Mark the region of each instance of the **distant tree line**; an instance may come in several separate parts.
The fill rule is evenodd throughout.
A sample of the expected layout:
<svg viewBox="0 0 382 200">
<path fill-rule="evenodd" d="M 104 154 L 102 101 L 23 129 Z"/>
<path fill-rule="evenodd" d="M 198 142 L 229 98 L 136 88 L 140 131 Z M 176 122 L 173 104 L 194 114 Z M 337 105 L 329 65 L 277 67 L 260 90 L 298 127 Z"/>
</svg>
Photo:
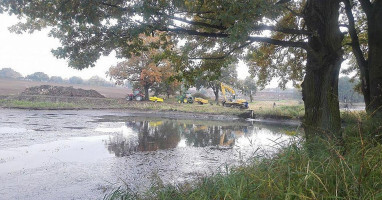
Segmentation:
<svg viewBox="0 0 382 200">
<path fill-rule="evenodd" d="M 85 85 L 100 86 L 108 87 L 112 87 L 116 86 L 111 82 L 106 80 L 105 79 L 98 76 L 94 76 L 87 80 L 85 80 L 80 77 L 75 76 L 68 78 L 70 79 L 65 79 L 59 76 L 52 76 L 50 77 L 46 74 L 42 72 L 36 72 L 32 74 L 28 75 L 24 77 L 18 72 L 14 70 L 11 68 L 4 68 L 0 69 L 0 78 L 13 79 L 23 80 L 34 81 L 46 82 L 57 83 L 81 84 Z"/>
<path fill-rule="evenodd" d="M 359 87 L 361 85 L 352 79 L 347 76 L 345 76 L 340 78 L 339 77 L 338 88 L 338 97 L 340 102 L 351 103 L 360 102 L 364 102 L 364 99 L 361 91 Z"/>
</svg>

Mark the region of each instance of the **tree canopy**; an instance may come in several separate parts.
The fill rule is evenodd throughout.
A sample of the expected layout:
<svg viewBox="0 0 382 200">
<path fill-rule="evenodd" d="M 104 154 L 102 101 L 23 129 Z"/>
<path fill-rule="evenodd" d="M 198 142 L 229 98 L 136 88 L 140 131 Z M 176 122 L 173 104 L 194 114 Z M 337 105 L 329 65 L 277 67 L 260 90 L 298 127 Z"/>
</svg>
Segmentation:
<svg viewBox="0 0 382 200">
<path fill-rule="evenodd" d="M 0 78 L 6 78 L 17 79 L 22 78 L 22 75 L 20 73 L 16 71 L 11 68 L 2 68 L 0 71 Z"/>
<path fill-rule="evenodd" d="M 34 73 L 29 75 L 25 77 L 27 80 L 38 81 L 49 81 L 49 76 L 46 74 L 42 72 L 36 72 Z"/>
<path fill-rule="evenodd" d="M 289 23 L 278 23 L 277 19 L 286 13 L 293 13 L 299 3 L 291 3 L 287 10 L 283 5 L 276 4 L 276 0 L 230 1 L 182 1 L 178 0 L 164 1 L 156 1 L 152 0 L 146 1 L 82 1 L 78 0 L 72 1 L 38 1 L 31 3 L 21 1 L 4 1 L 0 5 L 3 11 L 10 13 L 27 17 L 26 22 L 13 26 L 11 30 L 18 33 L 39 30 L 47 26 L 53 27 L 49 35 L 59 39 L 62 46 L 52 51 L 56 57 L 69 59 L 69 66 L 80 69 L 92 66 L 101 55 L 108 55 L 112 50 L 116 51 L 118 56 L 124 58 L 139 55 L 141 51 L 168 45 L 165 41 L 160 44 L 154 42 L 149 46 L 144 46 L 140 34 L 149 35 L 158 30 L 166 32 L 172 36 L 172 41 L 181 41 L 182 45 L 181 51 L 176 52 L 178 69 L 184 75 L 200 70 L 217 70 L 221 69 L 207 64 L 203 65 L 205 60 L 200 61 L 201 58 L 215 59 L 226 58 L 237 60 L 245 48 L 256 42 L 263 42 L 282 46 L 308 48 L 302 36 L 310 33 L 297 24 Z M 284 37 L 263 37 L 258 35 L 267 30 L 280 34 Z M 292 35 L 300 36 L 293 39 Z"/>
<path fill-rule="evenodd" d="M 135 55 L 129 58 L 128 60 L 120 62 L 115 66 L 110 67 L 109 71 L 107 73 L 110 77 L 110 78 L 115 80 L 117 84 L 121 85 L 125 83 L 125 81 L 132 83 L 135 88 L 141 89 L 145 91 L 145 97 L 148 101 L 149 95 L 149 89 L 156 86 L 159 87 L 160 84 L 168 82 L 170 87 L 171 84 L 168 81 L 171 77 L 173 70 L 172 64 L 167 58 L 163 57 L 165 49 L 150 49 L 150 50 L 141 52 L 139 55 Z M 161 43 L 161 38 L 162 34 L 158 32 L 152 36 L 146 36 L 142 35 L 138 38 L 142 40 L 142 45 L 146 45 L 146 47 L 156 42 Z"/>
<path fill-rule="evenodd" d="M 84 81 L 81 77 L 73 76 L 69 78 L 68 81 L 70 84 L 83 84 L 84 82 Z"/>
</svg>

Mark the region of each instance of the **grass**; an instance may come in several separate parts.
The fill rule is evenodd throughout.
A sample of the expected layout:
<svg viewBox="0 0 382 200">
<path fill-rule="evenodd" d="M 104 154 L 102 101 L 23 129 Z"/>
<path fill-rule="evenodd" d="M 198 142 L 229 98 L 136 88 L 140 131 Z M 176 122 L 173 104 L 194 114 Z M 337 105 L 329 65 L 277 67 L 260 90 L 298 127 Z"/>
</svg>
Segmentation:
<svg viewBox="0 0 382 200">
<path fill-rule="evenodd" d="M 32 100 L 28 99 L 24 100 L 12 99 L 0 99 L 0 107 L 7 108 L 43 109 L 130 109 L 134 110 L 163 111 L 174 111 L 190 113 L 206 114 L 210 114 L 233 115 L 246 117 L 250 116 L 248 110 L 244 110 L 236 108 L 230 108 L 215 104 L 211 105 L 187 104 L 180 104 L 173 98 L 165 100 L 165 102 L 155 102 L 145 101 L 141 102 L 131 101 L 126 101 L 123 99 L 112 99 L 108 98 L 102 99 L 85 99 L 87 98 L 77 99 L 74 98 L 72 102 L 61 101 L 53 101 L 48 98 L 38 96 L 38 97 Z M 254 111 L 254 117 L 259 118 L 286 119 L 302 119 L 304 115 L 304 107 L 299 101 L 289 100 L 282 100 L 280 101 L 276 101 L 276 106 L 273 108 L 273 101 L 256 101 L 249 104 L 249 109 Z M 358 111 L 342 111 L 341 114 L 342 121 L 345 123 L 355 123 L 359 117 L 364 117 L 366 112 Z"/>
<path fill-rule="evenodd" d="M 11 108 L 19 108 L 42 109 L 124 109 L 147 110 L 175 111 L 194 113 L 216 114 L 235 115 L 239 115 L 247 112 L 246 110 L 242 110 L 237 108 L 229 108 L 218 105 L 214 105 L 206 104 L 208 105 L 190 104 L 178 104 L 175 100 L 171 99 L 166 102 L 155 102 L 145 101 L 141 102 L 131 101 L 127 101 L 123 99 L 78 99 L 79 100 L 73 99 L 73 102 L 53 102 L 50 100 L 43 97 L 39 98 L 36 98 L 36 100 L 29 100 L 7 99 L 0 100 L 0 107 Z"/>
<path fill-rule="evenodd" d="M 249 104 L 249 108 L 255 112 L 253 113 L 257 116 L 265 118 L 271 118 L 292 119 L 301 119 L 304 115 L 304 106 L 299 101 L 291 100 L 283 100 L 279 101 L 256 101 L 252 103 Z M 273 106 L 275 102 L 276 106 Z"/>
<path fill-rule="evenodd" d="M 143 194 L 138 194 L 118 189 L 105 199 L 230 199 L 366 199 L 382 199 L 382 147 L 381 143 L 382 122 L 369 119 L 364 115 L 352 117 L 357 119 L 356 123 L 348 124 L 344 130 L 344 140 L 342 145 L 335 145 L 333 141 L 318 138 L 313 146 L 319 147 L 313 151 L 304 141 L 297 139 L 288 146 L 283 148 L 274 156 L 261 155 L 254 158 L 250 165 L 233 168 L 227 172 L 203 178 L 192 184 L 184 184 L 175 186 L 155 184 L 152 189 Z"/>
<path fill-rule="evenodd" d="M 195 103 L 193 104 L 180 104 L 173 98 L 165 100 L 165 102 L 155 102 L 145 101 L 141 102 L 131 101 L 127 101 L 123 99 L 100 99 L 72 98 L 69 103 L 67 99 L 52 99 L 42 96 L 38 96 L 33 98 L 21 100 L 11 98 L 0 100 L 0 107 L 11 108 L 49 109 L 124 109 L 147 110 L 174 111 L 185 112 L 190 113 L 211 114 L 236 115 L 242 115 L 247 116 L 248 110 L 244 110 L 236 108 L 230 108 L 219 105 L 212 101 L 213 104 L 200 105 Z M 276 108 L 272 108 L 273 102 L 266 102 L 261 102 L 250 103 L 250 109 L 254 109 L 256 117 L 257 116 L 268 118 L 275 118 L 298 119 L 302 117 L 303 113 L 303 106 L 296 103 L 298 101 L 282 101 L 278 102 L 278 106 Z M 287 106 L 289 102 L 291 105 Z"/>
<path fill-rule="evenodd" d="M 0 105 L 1 107 L 18 108 L 22 108 L 41 109 L 53 109 L 51 108 L 60 109 L 64 109 L 75 108 L 79 107 L 76 104 L 64 102 L 43 102 L 37 101 L 37 102 L 18 100 L 0 100 Z"/>
</svg>

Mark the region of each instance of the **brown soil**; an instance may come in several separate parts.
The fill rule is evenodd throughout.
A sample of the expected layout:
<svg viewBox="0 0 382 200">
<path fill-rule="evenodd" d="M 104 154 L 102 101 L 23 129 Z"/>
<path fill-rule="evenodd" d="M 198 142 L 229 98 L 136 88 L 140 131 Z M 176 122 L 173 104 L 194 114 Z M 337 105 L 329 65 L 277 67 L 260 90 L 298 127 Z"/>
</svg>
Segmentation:
<svg viewBox="0 0 382 200">
<path fill-rule="evenodd" d="M 20 95 L 26 88 L 37 86 L 49 84 L 49 85 L 58 86 L 70 87 L 71 86 L 74 88 L 81 88 L 87 90 L 95 90 L 101 94 L 102 95 L 108 98 L 123 98 L 129 93 L 131 93 L 131 90 L 126 88 L 118 87 L 108 87 L 96 86 L 84 85 L 68 84 L 64 83 L 60 84 L 56 83 L 38 82 L 22 80 L 6 79 L 0 78 L 0 95 Z"/>
<path fill-rule="evenodd" d="M 86 97 L 101 98 L 105 98 L 105 97 L 96 91 L 92 90 L 76 89 L 72 87 L 55 86 L 49 85 L 40 85 L 42 86 L 37 86 L 28 88 L 24 90 L 25 91 L 20 94 L 23 95 L 39 95 L 58 96 L 79 97 Z"/>
</svg>

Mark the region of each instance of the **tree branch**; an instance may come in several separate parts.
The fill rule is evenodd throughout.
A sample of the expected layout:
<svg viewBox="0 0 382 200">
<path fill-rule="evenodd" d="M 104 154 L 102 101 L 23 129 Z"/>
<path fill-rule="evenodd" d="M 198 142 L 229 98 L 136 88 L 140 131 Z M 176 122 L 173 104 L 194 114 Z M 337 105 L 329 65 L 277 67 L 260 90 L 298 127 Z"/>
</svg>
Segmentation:
<svg viewBox="0 0 382 200">
<path fill-rule="evenodd" d="M 346 14 L 349 22 L 348 29 L 352 41 L 351 45 L 353 50 L 353 52 L 358 62 L 358 65 L 361 67 L 366 67 L 367 63 L 366 59 L 364 57 L 362 50 L 361 51 L 359 40 L 355 26 L 355 22 L 354 17 L 352 13 L 352 9 L 349 0 L 343 0 L 345 7 Z"/>
<path fill-rule="evenodd" d="M 179 33 L 184 33 L 190 35 L 201 36 L 205 37 L 222 38 L 226 38 L 230 35 L 223 33 L 217 33 L 201 32 L 194 30 L 186 29 L 178 27 L 179 28 L 170 28 L 164 27 L 166 28 L 160 28 L 157 30 L 162 31 L 163 31 Z"/>
<path fill-rule="evenodd" d="M 302 48 L 308 51 L 308 47 L 307 43 L 303 42 L 283 41 L 270 38 L 263 37 L 249 36 L 248 39 L 251 42 L 261 42 L 286 47 L 293 47 Z M 224 33 L 218 33 L 200 32 L 195 30 L 191 30 L 182 28 L 162 28 L 157 30 L 161 31 L 165 31 L 179 33 L 184 33 L 190 35 L 200 36 L 204 37 L 225 38 L 229 37 L 231 35 Z"/>
<path fill-rule="evenodd" d="M 305 42 L 300 42 L 286 41 L 278 40 L 270 38 L 262 37 L 249 37 L 249 40 L 255 42 L 261 42 L 275 45 L 279 46 L 288 47 L 292 47 L 301 48 L 307 50 L 308 50 L 308 44 Z"/>
<path fill-rule="evenodd" d="M 372 7 L 372 5 L 370 1 L 371 0 L 359 0 L 360 3 L 362 8 L 364 11 L 367 17 L 369 17 Z M 347 0 L 343 0 L 345 1 Z"/>
<path fill-rule="evenodd" d="M 307 35 L 311 35 L 312 33 L 306 30 L 293 29 L 289 28 L 278 27 L 274 26 L 263 25 L 262 25 L 255 26 L 255 29 L 258 30 L 268 30 L 273 31 L 280 32 L 288 34 L 298 34 Z"/>
<path fill-rule="evenodd" d="M 189 24 L 193 25 L 206 27 L 208 28 L 212 28 L 220 30 L 226 30 L 227 28 L 223 26 L 210 24 L 202 22 L 191 21 L 180 17 L 178 17 L 166 15 L 168 17 L 175 20 L 183 22 Z M 161 15 L 160 12 L 159 15 Z"/>
<path fill-rule="evenodd" d="M 309 48 L 308 47 L 307 43 L 303 42 L 283 41 L 270 38 L 262 37 L 250 36 L 249 35 L 248 40 L 252 42 L 261 42 L 286 47 L 293 47 L 302 48 L 307 50 Z M 191 30 L 182 28 L 162 28 L 157 30 L 162 31 L 166 31 L 180 33 L 184 33 L 190 35 L 200 36 L 204 37 L 225 38 L 229 37 L 231 35 L 224 33 L 218 33 L 200 32 L 195 30 Z"/>
<path fill-rule="evenodd" d="M 239 49 L 241 49 L 253 43 L 251 40 L 250 42 L 248 42 L 244 44 L 234 48 L 228 52 L 223 55 L 224 56 L 210 57 L 200 57 L 188 58 L 191 60 L 199 59 L 212 60 L 223 59 L 227 57 L 233 53 L 235 51 Z"/>
<path fill-rule="evenodd" d="M 263 25 L 259 25 L 254 27 L 254 30 L 259 31 L 263 30 L 267 30 L 285 33 L 288 34 L 298 34 L 309 35 L 312 33 L 311 32 L 304 30 L 302 30 L 287 28 L 273 26 Z M 224 31 L 225 30 L 228 28 L 220 25 L 207 24 L 209 23 L 191 21 L 183 18 L 173 16 L 165 15 L 168 17 L 188 24 L 206 27 L 208 28 L 212 28 Z"/>
</svg>

